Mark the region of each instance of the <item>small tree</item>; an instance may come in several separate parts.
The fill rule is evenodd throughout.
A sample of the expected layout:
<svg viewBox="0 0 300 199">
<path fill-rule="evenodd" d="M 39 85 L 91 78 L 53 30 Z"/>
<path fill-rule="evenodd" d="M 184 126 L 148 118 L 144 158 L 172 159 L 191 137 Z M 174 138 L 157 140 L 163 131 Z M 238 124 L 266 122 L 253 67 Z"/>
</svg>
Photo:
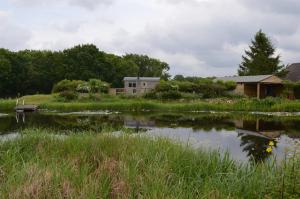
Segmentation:
<svg viewBox="0 0 300 199">
<path fill-rule="evenodd" d="M 284 69 L 284 65 L 281 64 L 280 57 L 279 55 L 275 56 L 275 49 L 271 41 L 266 34 L 259 30 L 256 34 L 254 38 L 255 39 L 251 41 L 251 45 L 249 46 L 250 50 L 246 50 L 245 53 L 246 55 L 242 56 L 242 62 L 239 66 L 238 73 L 240 76 L 251 75 L 260 75 L 275 74 L 279 76 L 285 76 L 286 72 Z"/>
</svg>

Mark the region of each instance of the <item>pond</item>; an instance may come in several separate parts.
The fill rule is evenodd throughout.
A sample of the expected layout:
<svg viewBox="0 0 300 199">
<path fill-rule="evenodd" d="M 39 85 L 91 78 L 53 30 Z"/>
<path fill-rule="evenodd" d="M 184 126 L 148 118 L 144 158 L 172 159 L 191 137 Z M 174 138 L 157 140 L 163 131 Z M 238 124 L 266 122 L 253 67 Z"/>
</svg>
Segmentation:
<svg viewBox="0 0 300 199">
<path fill-rule="evenodd" d="M 106 128 L 112 128 L 115 132 L 127 128 L 132 133 L 138 133 L 150 136 L 167 138 L 195 148 L 214 149 L 223 152 L 229 152 L 230 156 L 236 160 L 243 162 L 254 161 L 266 161 L 272 156 L 278 160 L 282 160 L 286 156 L 292 155 L 293 151 L 297 150 L 300 142 L 300 116 L 286 116 L 282 117 L 259 114 L 231 113 L 220 113 L 209 112 L 195 113 L 162 113 L 156 112 L 130 113 L 88 112 L 77 112 L 71 113 L 49 112 L 44 112 L 15 114 L 17 113 L 0 114 L 0 140 L 5 140 L 14 139 L 22 129 L 31 127 L 38 128 L 49 128 L 56 129 L 61 133 L 66 134 L 71 130 L 76 132 L 87 131 L 92 131 L 99 132 Z M 268 153 L 267 149 L 271 150 Z"/>
</svg>

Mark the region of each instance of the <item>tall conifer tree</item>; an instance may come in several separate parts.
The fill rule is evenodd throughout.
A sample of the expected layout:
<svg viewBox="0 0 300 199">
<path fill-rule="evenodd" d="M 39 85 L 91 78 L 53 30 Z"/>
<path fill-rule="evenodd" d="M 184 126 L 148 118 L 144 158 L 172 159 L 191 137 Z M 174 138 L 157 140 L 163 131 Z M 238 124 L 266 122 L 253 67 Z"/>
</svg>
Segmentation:
<svg viewBox="0 0 300 199">
<path fill-rule="evenodd" d="M 280 62 L 280 55 L 275 56 L 275 49 L 271 41 L 263 31 L 259 30 L 256 34 L 249 47 L 249 50 L 245 50 L 245 55 L 242 56 L 242 62 L 239 66 L 238 73 L 240 76 L 251 75 L 261 75 L 274 74 L 280 76 L 284 76 L 286 73 L 284 69 L 284 65 Z"/>
</svg>

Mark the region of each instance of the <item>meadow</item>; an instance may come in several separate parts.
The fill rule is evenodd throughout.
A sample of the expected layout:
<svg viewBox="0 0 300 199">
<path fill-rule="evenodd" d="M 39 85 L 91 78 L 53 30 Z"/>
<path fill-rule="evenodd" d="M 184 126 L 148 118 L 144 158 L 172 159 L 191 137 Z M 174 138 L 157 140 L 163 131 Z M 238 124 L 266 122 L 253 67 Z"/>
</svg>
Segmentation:
<svg viewBox="0 0 300 199">
<path fill-rule="evenodd" d="M 26 104 L 36 104 L 42 109 L 66 111 L 93 110 L 131 111 L 168 111 L 172 112 L 199 111 L 252 111 L 275 112 L 300 112 L 300 100 L 289 100 L 277 98 L 269 98 L 260 100 L 248 98 L 236 99 L 220 98 L 196 100 L 152 100 L 141 98 L 112 96 L 106 95 L 100 95 L 94 99 L 86 98 L 67 102 L 58 100 L 60 99 L 55 95 L 33 95 L 29 96 L 25 96 L 20 99 L 21 104 L 24 99 Z M 16 100 L 11 99 L 7 100 L 0 100 L 0 110 L 13 110 Z"/>
<path fill-rule="evenodd" d="M 0 195 L 4 198 L 142 198 L 299 198 L 300 174 L 300 158 L 296 154 L 290 159 L 279 165 L 271 161 L 259 164 L 242 164 L 232 161 L 228 155 L 222 156 L 216 151 L 193 150 L 187 146 L 183 146 L 160 138 L 151 139 L 131 134 L 125 134 L 117 135 L 103 132 L 99 134 L 88 132 L 64 135 L 58 134 L 52 130 L 32 129 L 26 129 L 20 137 L 14 140 L 5 142 L 0 145 L 0 172 L 1 176 L 0 185 Z"/>
</svg>

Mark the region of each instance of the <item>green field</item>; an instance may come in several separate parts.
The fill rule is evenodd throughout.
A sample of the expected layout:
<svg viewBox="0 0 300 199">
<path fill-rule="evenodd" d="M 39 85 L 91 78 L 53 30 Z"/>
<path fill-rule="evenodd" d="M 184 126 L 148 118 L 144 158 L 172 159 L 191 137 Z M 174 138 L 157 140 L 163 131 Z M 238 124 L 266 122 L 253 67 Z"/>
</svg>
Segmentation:
<svg viewBox="0 0 300 199">
<path fill-rule="evenodd" d="M 234 162 L 227 156 L 221 157 L 218 152 L 197 151 L 160 139 L 155 140 L 128 134 L 117 136 L 110 134 L 94 134 L 90 133 L 72 134 L 65 136 L 59 135 L 50 130 L 36 130 L 26 130 L 22 136 L 16 140 L 7 142 L 0 145 L 0 171 L 1 175 L 0 186 L 0 195 L 4 198 L 141 198 L 282 198 L 299 198 L 300 174 L 300 160 L 297 156 L 281 165 L 270 163 L 255 165 L 242 165 Z"/>
<path fill-rule="evenodd" d="M 294 100 L 272 99 L 272 98 L 260 100 L 252 99 L 230 99 L 222 98 L 202 100 L 177 100 L 169 101 L 149 100 L 141 98 L 124 98 L 113 96 L 104 95 L 96 100 L 79 100 L 68 102 L 64 102 L 58 101 L 54 95 L 34 95 L 22 97 L 20 101 L 24 99 L 26 104 L 37 104 L 42 109 L 66 111 L 91 110 L 103 110 L 126 111 L 203 111 L 253 111 L 276 112 L 300 112 L 300 100 Z M 13 110 L 16 100 L 0 100 L 0 110 Z"/>
</svg>

